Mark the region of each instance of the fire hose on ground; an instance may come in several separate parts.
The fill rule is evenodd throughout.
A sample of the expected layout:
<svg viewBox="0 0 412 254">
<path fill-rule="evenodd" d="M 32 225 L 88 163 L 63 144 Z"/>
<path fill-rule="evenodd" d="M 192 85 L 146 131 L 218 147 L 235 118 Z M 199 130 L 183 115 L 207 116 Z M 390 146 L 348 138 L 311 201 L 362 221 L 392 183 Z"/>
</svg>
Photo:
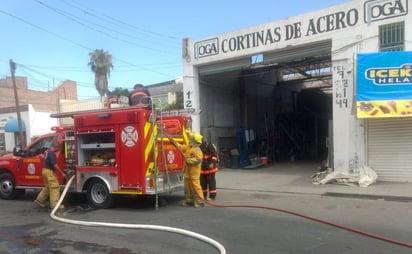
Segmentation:
<svg viewBox="0 0 412 254">
<path fill-rule="evenodd" d="M 341 229 L 372 238 L 379 240 L 388 242 L 394 244 L 410 248 L 412 248 L 412 243 L 400 241 L 379 235 L 371 233 L 350 227 L 342 225 L 325 220 L 319 218 L 313 217 L 300 213 L 295 212 L 288 210 L 272 207 L 267 206 L 247 205 L 225 205 L 215 204 L 207 201 L 203 201 L 211 206 L 220 208 L 224 207 L 225 208 L 244 208 L 265 209 L 280 212 L 300 217 L 317 222 L 325 224 Z"/>
<path fill-rule="evenodd" d="M 105 227 L 137 229 L 155 230 L 175 233 L 191 237 L 200 240 L 209 244 L 216 248 L 221 254 L 226 254 L 226 250 L 222 244 L 210 238 L 200 234 L 190 231 L 178 228 L 157 225 L 135 224 L 105 223 L 107 222 L 93 222 L 74 220 L 62 218 L 55 215 L 58 208 L 61 204 L 65 197 L 69 188 L 75 178 L 74 174 L 69 180 L 66 185 L 60 199 L 54 209 L 52 210 L 50 215 L 52 219 L 65 223 L 84 226 Z M 210 206 L 220 208 L 244 208 L 265 209 L 284 213 L 300 217 L 317 222 L 329 225 L 334 227 L 365 236 L 405 247 L 412 248 L 412 243 L 405 242 L 393 239 L 346 226 L 335 223 L 329 221 L 284 209 L 266 206 L 250 205 L 241 205 L 217 204 L 203 200 L 203 201 Z"/>
<path fill-rule="evenodd" d="M 351 232 L 366 236 L 398 245 L 410 248 L 412 248 L 412 243 L 405 242 L 378 235 L 357 229 L 335 223 L 318 218 L 313 217 L 303 214 L 284 209 L 266 206 L 250 205 L 240 205 L 216 204 L 206 201 L 203 197 L 202 201 L 211 206 L 221 208 L 247 208 L 264 209 L 271 210 L 288 214 L 300 217 L 317 222 L 329 225 L 338 228 Z M 197 193 L 195 188 L 193 188 L 193 184 L 191 181 L 192 187 L 192 191 L 198 196 L 202 198 L 203 194 Z M 182 150 L 176 145 L 176 146 L 181 153 L 184 154 Z M 174 144 L 173 138 L 168 136 L 168 137 Z M 189 176 L 191 179 L 190 171 Z"/>
<path fill-rule="evenodd" d="M 267 206 L 249 205 L 239 205 L 217 204 L 209 202 L 204 199 L 202 201 L 211 206 L 221 208 L 244 208 L 265 209 L 280 212 L 300 217 L 317 222 L 325 224 L 341 229 L 358 234 L 363 235 L 368 237 L 398 245 L 410 248 L 412 248 L 412 243 L 397 240 L 364 231 L 335 223 L 318 218 L 309 216 L 304 214 L 291 211 L 279 208 L 271 207 Z M 182 154 L 184 154 L 182 150 L 177 146 L 171 137 L 166 134 L 166 135 L 178 149 Z M 193 192 L 198 196 L 202 197 L 204 195 L 198 195 L 201 193 L 196 193 L 195 188 L 193 188 L 193 184 L 191 181 Z M 190 172 L 189 173 L 189 177 L 191 177 Z"/>
<path fill-rule="evenodd" d="M 57 204 L 51 212 L 50 216 L 54 220 L 65 223 L 84 226 L 102 227 L 123 228 L 132 229 L 136 229 L 155 230 L 168 232 L 175 233 L 191 237 L 200 240 L 209 244 L 213 246 L 222 254 L 226 254 L 226 251 L 223 245 L 216 241 L 210 238 L 200 234 L 191 231 L 178 228 L 155 225 L 135 224 L 108 223 L 104 222 L 96 222 L 73 220 L 59 217 L 55 215 L 58 208 L 61 204 L 65 197 L 72 182 L 75 178 L 74 174 L 69 180 L 66 185 L 60 198 Z"/>
</svg>

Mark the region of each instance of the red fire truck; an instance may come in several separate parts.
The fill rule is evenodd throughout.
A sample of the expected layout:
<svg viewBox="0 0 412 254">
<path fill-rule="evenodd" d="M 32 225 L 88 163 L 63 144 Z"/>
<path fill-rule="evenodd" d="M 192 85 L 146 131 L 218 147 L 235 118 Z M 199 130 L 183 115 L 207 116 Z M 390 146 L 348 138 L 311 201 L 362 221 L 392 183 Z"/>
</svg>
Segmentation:
<svg viewBox="0 0 412 254">
<path fill-rule="evenodd" d="M 100 208 L 110 207 L 114 194 L 120 194 L 151 195 L 174 191 L 183 187 L 183 181 L 181 172 L 183 164 L 183 156 L 170 141 L 168 137 L 172 137 L 176 141 L 182 143 L 188 143 L 188 133 L 191 128 L 191 117 L 176 110 L 173 114 L 155 113 L 148 109 L 131 107 L 127 108 L 108 109 L 67 114 L 56 114 L 51 117 L 73 117 L 74 126 L 61 126 L 53 128 L 54 132 L 40 137 L 33 141 L 26 149 L 14 149 L 13 154 L 7 154 L 0 157 L 0 197 L 4 199 L 14 199 L 26 189 L 40 189 L 43 185 L 42 174 L 43 152 L 50 147 L 53 142 L 57 141 L 63 144 L 62 150 L 57 153 L 59 165 L 68 173 L 76 175 L 75 185 L 70 190 L 75 192 L 85 193 L 89 202 L 93 207 Z M 60 183 L 64 187 L 64 178 L 57 172 Z"/>
</svg>

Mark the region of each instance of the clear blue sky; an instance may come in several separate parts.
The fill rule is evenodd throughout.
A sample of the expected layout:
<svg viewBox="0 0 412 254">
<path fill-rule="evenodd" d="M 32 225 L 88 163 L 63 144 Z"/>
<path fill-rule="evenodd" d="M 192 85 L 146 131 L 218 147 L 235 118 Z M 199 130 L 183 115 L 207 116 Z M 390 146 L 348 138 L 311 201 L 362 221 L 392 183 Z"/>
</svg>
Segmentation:
<svg viewBox="0 0 412 254">
<path fill-rule="evenodd" d="M 279 20 L 351 1 L 349 0 L 227 0 L 194 1 L 190 0 L 74 0 L 0 0 L 0 19 L 1 29 L 0 52 L 0 79 L 10 75 L 9 59 L 17 63 L 16 76 L 28 76 L 29 88 L 35 90 L 46 91 L 61 81 L 69 79 L 77 82 L 79 99 L 97 98 L 98 94 L 94 86 L 94 75 L 88 66 L 89 52 L 102 48 L 113 56 L 113 67 L 109 80 L 109 90 L 119 87 L 131 89 L 136 82 L 148 85 L 172 80 L 182 75 L 181 44 L 182 38 L 188 37 L 195 40 L 215 35 Z"/>
</svg>

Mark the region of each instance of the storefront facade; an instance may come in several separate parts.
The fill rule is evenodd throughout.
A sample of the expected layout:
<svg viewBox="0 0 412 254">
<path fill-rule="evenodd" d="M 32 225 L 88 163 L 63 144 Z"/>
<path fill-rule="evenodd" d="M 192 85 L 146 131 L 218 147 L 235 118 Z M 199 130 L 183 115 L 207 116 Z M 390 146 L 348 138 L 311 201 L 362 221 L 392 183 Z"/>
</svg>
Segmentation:
<svg viewBox="0 0 412 254">
<path fill-rule="evenodd" d="M 254 129 L 259 144 L 275 144 L 266 150 L 273 153 L 274 160 L 285 157 L 286 148 L 276 147 L 277 144 L 288 144 L 288 150 L 300 152 L 305 155 L 310 151 L 314 151 L 310 158 L 329 158 L 329 164 L 335 171 L 343 171 L 365 165 L 373 167 L 377 172 L 380 180 L 412 182 L 412 161 L 406 155 L 410 150 L 401 148 L 412 147 L 412 117 L 397 117 L 373 119 L 357 117 L 356 100 L 356 63 L 358 54 L 385 51 L 412 51 L 412 34 L 406 31 L 411 31 L 412 17 L 412 8 L 408 0 L 370 0 L 368 1 L 353 1 L 340 5 L 274 22 L 217 35 L 198 40 L 184 39 L 182 56 L 184 73 L 183 80 L 184 104 L 185 108 L 194 108 L 202 113 L 193 117 L 193 129 L 202 132 L 207 139 L 219 144 L 224 144 L 223 139 L 235 136 L 238 129 Z M 293 133 L 288 133 L 289 126 L 304 125 L 310 126 L 311 134 L 305 133 L 300 139 L 297 135 L 298 130 Z M 384 147 L 376 149 L 382 140 L 389 142 L 389 147 L 398 147 L 394 156 L 381 156 L 386 153 Z M 314 94 L 321 94 L 327 104 L 319 104 Z M 400 132 L 408 138 L 394 139 Z M 282 136 L 288 136 L 288 142 L 282 143 Z M 324 152 L 322 146 L 327 146 L 328 156 Z M 302 104 L 302 100 L 309 102 L 311 98 L 316 101 Z M 394 144 L 402 140 L 401 147 Z M 317 109 L 307 107 L 316 104 Z M 305 149 L 311 147 L 316 149 Z"/>
</svg>

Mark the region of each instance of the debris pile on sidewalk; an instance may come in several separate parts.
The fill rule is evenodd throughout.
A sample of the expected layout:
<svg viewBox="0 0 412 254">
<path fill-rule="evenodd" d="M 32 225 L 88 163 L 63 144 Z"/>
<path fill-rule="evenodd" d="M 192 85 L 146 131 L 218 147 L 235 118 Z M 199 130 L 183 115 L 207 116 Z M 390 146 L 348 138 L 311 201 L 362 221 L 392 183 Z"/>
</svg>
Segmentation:
<svg viewBox="0 0 412 254">
<path fill-rule="evenodd" d="M 367 166 L 363 166 L 355 170 L 341 171 L 335 171 L 331 168 L 323 169 L 322 171 L 314 173 L 312 176 L 312 184 L 323 184 L 332 183 L 348 185 L 354 186 L 356 185 L 362 187 L 367 187 L 372 184 L 376 182 L 378 177 L 375 171 L 371 168 Z"/>
</svg>

